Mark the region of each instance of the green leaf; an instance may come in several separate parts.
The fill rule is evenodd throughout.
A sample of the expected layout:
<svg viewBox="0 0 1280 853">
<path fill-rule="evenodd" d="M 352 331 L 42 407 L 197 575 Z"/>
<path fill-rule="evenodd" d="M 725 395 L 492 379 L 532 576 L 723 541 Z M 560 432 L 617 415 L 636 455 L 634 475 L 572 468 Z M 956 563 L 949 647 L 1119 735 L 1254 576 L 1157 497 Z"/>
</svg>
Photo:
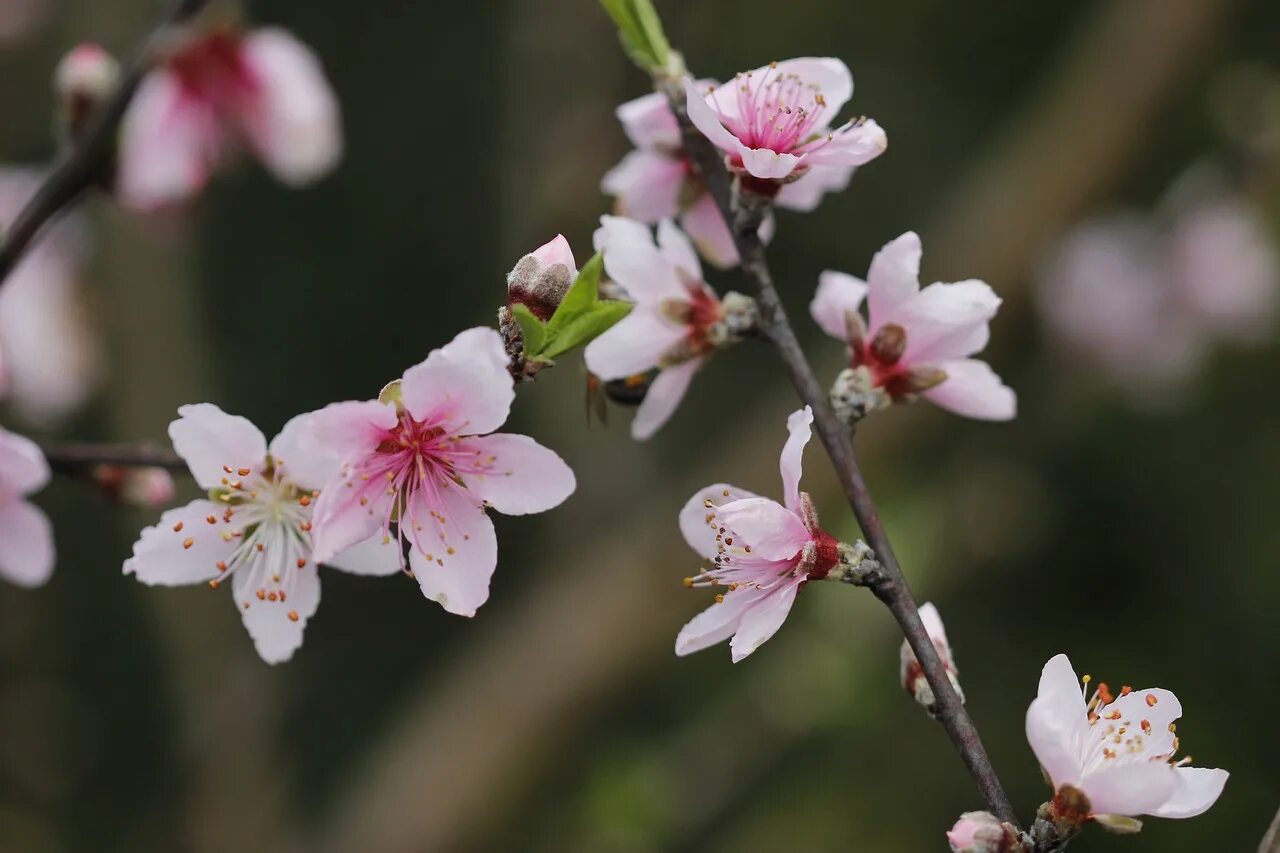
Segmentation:
<svg viewBox="0 0 1280 853">
<path fill-rule="evenodd" d="M 615 301 L 598 302 L 588 311 L 581 313 L 558 333 L 539 354 L 540 358 L 553 359 L 587 344 L 606 331 L 626 316 L 633 307 L 628 303 Z"/>
<path fill-rule="evenodd" d="M 649 72 L 665 70 L 670 58 L 670 46 L 664 34 L 660 19 L 650 0 L 600 0 L 601 4 L 616 24 L 622 44 L 633 61 L 642 68 Z"/>
<path fill-rule="evenodd" d="M 516 304 L 510 307 L 512 315 L 520 329 L 523 337 L 525 355 L 528 357 L 536 355 L 544 347 L 546 336 L 546 327 L 524 304 Z"/>
<path fill-rule="evenodd" d="M 598 286 L 603 267 L 602 254 L 596 253 L 580 271 L 576 280 L 567 292 L 546 326 L 546 337 L 549 342 L 581 314 L 589 310 L 598 303 Z"/>
</svg>

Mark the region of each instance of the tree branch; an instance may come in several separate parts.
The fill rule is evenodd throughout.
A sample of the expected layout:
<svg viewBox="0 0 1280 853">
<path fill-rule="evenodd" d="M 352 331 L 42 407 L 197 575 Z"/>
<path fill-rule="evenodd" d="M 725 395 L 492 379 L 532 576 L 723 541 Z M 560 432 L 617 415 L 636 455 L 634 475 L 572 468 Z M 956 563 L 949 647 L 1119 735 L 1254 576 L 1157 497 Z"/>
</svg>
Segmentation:
<svg viewBox="0 0 1280 853">
<path fill-rule="evenodd" d="M 1269 827 L 1267 832 L 1259 846 L 1258 853 L 1280 853 L 1280 811 L 1278 811 Z"/>
<path fill-rule="evenodd" d="M 153 32 L 135 58 L 111 99 L 99 106 L 82 136 L 63 155 L 5 232 L 0 247 L 0 287 L 4 283 L 46 225 L 94 184 L 110 164 L 116 145 L 116 133 L 141 81 L 154 63 L 157 44 L 174 28 L 192 20 L 209 4 L 210 0 L 178 0 L 173 10 Z"/>
<path fill-rule="evenodd" d="M 683 85 L 678 79 L 658 80 L 659 88 L 666 94 L 681 128 L 685 148 L 734 235 L 744 274 L 754 283 L 760 311 L 760 329 L 765 337 L 772 341 L 798 394 L 812 408 L 817 434 L 828 455 L 865 538 L 885 570 L 869 587 L 891 612 L 918 659 L 937 700 L 936 715 L 958 751 L 992 813 L 1017 826 L 1016 817 L 972 721 L 955 690 L 921 620 L 916 603 L 883 526 L 856 459 L 849 427 L 841 422 L 831 407 L 827 393 L 818 381 L 796 337 L 774 285 L 758 230 L 765 207 L 749 204 L 736 192 L 722 154 L 693 126 L 687 115 Z"/>
<path fill-rule="evenodd" d="M 52 471 L 58 474 L 77 477 L 91 474 L 99 466 L 111 466 L 131 468 L 153 467 L 176 471 L 187 471 L 187 463 L 173 451 L 148 445 L 110 444 L 65 444 L 42 448 Z"/>
</svg>

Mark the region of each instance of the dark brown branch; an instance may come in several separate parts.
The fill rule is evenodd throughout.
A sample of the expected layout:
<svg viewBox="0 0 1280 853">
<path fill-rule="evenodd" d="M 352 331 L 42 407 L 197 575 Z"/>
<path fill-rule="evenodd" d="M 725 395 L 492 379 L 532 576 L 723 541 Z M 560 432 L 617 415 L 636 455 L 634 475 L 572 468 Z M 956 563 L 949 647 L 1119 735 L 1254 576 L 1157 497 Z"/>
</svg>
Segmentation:
<svg viewBox="0 0 1280 853">
<path fill-rule="evenodd" d="M 885 570 L 869 585 L 875 595 L 889 608 L 914 652 L 936 697 L 936 716 L 952 740 L 992 813 L 1017 826 L 1016 816 L 984 748 L 976 728 L 951 683 L 920 618 L 917 605 L 882 524 L 854 454 L 851 431 L 836 416 L 797 339 L 776 290 L 757 231 L 765 210 L 736 194 L 722 154 L 690 123 L 685 106 L 685 93 L 679 80 L 658 82 L 670 101 L 682 129 L 685 148 L 733 232 L 744 274 L 754 283 L 760 311 L 760 330 L 774 344 L 792 382 L 803 401 L 812 408 L 816 432 L 829 457 L 864 536 Z"/>
<path fill-rule="evenodd" d="M 130 468 L 153 467 L 176 471 L 187 471 L 187 463 L 173 451 L 148 445 L 108 444 L 66 444 L 42 448 L 52 471 L 58 474 L 77 477 L 90 476 L 99 466 L 106 466 Z"/>
<path fill-rule="evenodd" d="M 99 106 L 79 140 L 64 153 L 33 196 L 19 213 L 5 233 L 0 244 L 0 287 L 4 283 L 46 225 L 108 172 L 116 147 L 117 130 L 141 81 L 154 62 L 156 46 L 171 29 L 191 21 L 209 4 L 210 0 L 179 0 L 173 10 L 151 35 L 132 63 L 112 98 Z"/>
</svg>

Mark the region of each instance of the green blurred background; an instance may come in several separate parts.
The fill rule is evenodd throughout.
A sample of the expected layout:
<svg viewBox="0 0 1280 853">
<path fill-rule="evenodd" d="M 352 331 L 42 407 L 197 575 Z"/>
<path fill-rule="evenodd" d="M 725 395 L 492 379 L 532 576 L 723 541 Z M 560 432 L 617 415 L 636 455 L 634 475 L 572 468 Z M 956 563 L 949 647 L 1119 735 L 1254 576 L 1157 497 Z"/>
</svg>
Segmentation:
<svg viewBox="0 0 1280 853">
<path fill-rule="evenodd" d="M 226 591 L 146 589 L 119 572 L 138 530 L 155 515 L 115 508 L 82 483 L 59 481 L 38 499 L 55 517 L 60 555 L 53 582 L 36 593 L 0 586 L 0 851 L 234 850 L 935 851 L 957 814 L 982 805 L 944 735 L 897 686 L 897 637 L 891 618 L 862 590 L 812 587 L 776 639 L 736 667 L 723 646 L 680 661 L 671 653 L 675 631 L 708 600 L 680 586 L 697 561 L 679 539 L 674 515 L 692 490 L 721 478 L 776 494 L 776 460 L 794 399 L 765 347 L 744 346 L 714 361 L 672 423 L 649 444 L 632 444 L 619 409 L 609 429 L 587 426 L 576 359 L 521 389 L 511 426 L 558 450 L 579 473 L 579 491 L 553 514 L 498 521 L 502 552 L 490 602 L 473 621 L 444 614 L 404 578 L 376 581 L 328 572 L 321 606 L 294 661 L 274 669 L 259 662 Z M 911 582 L 943 611 L 973 716 L 1024 820 L 1047 794 L 1022 729 L 1041 665 L 1060 650 L 1097 679 L 1176 690 L 1187 713 L 1178 730 L 1195 763 L 1232 771 L 1224 797 L 1207 815 L 1185 822 L 1152 820 L 1136 839 L 1090 830 L 1073 850 L 1253 850 L 1280 802 L 1275 726 L 1280 482 L 1280 345 L 1220 350 L 1178 406 L 1145 410 L 1055 348 L 1031 309 L 1030 277 L 1063 228 L 1114 204 L 1148 207 L 1191 160 L 1232 154 L 1215 105 L 1242 63 L 1279 74 L 1280 5 L 1266 0 L 1123 0 L 1060 3 L 924 0 L 855 4 L 812 0 L 658 0 L 671 38 L 697 73 L 719 76 L 792 55 L 839 55 L 858 80 L 852 107 L 888 129 L 890 150 L 811 216 L 782 213 L 772 254 L 785 299 L 817 363 L 832 376 L 841 353 L 805 316 L 819 270 L 863 272 L 875 248 L 910 227 L 923 233 L 926 280 L 985 277 L 1006 300 L 987 357 L 1021 396 L 1020 417 L 1006 426 L 969 422 L 922 405 L 877 415 L 858 436 L 869 478 Z M 96 249 L 83 283 L 109 354 L 105 392 L 64 434 L 80 438 L 161 440 L 177 405 L 208 399 L 273 431 L 294 413 L 371 393 L 465 326 L 492 322 L 506 272 L 523 253 L 562 231 L 584 259 L 596 218 L 609 209 L 598 179 L 627 149 L 612 108 L 645 90 L 593 0 L 477 2 L 281 0 L 248 4 L 251 20 L 284 24 L 319 51 L 344 105 L 348 150 L 340 171 L 310 191 L 290 193 L 253 166 L 224 176 L 183 219 L 143 219 L 91 202 Z M 148 0 L 49 0 L 49 18 L 27 38 L 0 44 L 0 162 L 25 163 L 51 158 L 49 73 L 62 52 L 87 38 L 127 52 L 163 7 Z M 833 533 L 857 535 L 815 445 L 805 479 Z"/>
</svg>

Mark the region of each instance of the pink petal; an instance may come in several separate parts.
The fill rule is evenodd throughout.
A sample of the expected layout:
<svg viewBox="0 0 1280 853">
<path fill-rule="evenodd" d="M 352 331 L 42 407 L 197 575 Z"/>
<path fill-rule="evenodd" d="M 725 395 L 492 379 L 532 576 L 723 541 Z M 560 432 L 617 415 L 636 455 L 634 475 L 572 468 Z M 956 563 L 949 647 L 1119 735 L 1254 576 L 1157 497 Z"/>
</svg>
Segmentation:
<svg viewBox="0 0 1280 853">
<path fill-rule="evenodd" d="M 1175 769 L 1177 784 L 1169 799 L 1150 814 L 1166 818 L 1188 818 L 1197 816 L 1208 810 L 1219 798 L 1230 775 L 1226 770 L 1215 769 L 1183 767 Z"/>
<path fill-rule="evenodd" d="M 462 332 L 443 348 L 433 351 L 426 360 L 405 372 L 401 389 L 403 406 L 418 421 L 447 424 L 449 430 L 466 435 L 486 434 L 499 428 L 507 419 L 514 396 L 514 382 L 508 370 L 509 363 L 501 337 L 493 328 L 479 327 Z"/>
<path fill-rule="evenodd" d="M 430 559 L 415 547 L 410 553 L 411 567 L 424 595 L 439 604 L 450 613 L 471 617 L 488 600 L 490 580 L 496 567 L 497 557 L 497 543 L 493 525 L 487 514 L 457 488 L 444 490 L 439 512 L 447 519 L 443 527 L 427 514 L 427 507 L 421 505 L 414 515 L 424 527 L 421 542 L 422 546 L 429 549 Z M 443 531 L 445 541 L 439 538 Z"/>
<path fill-rule="evenodd" d="M 922 248 L 919 236 L 914 232 L 907 232 L 884 246 L 873 258 L 867 278 L 868 288 L 869 326 L 874 333 L 901 305 L 919 292 L 918 279 Z"/>
<path fill-rule="evenodd" d="M 559 265 L 563 265 L 572 270 L 576 270 L 577 266 L 572 250 L 566 238 L 561 234 L 557 234 L 554 238 L 530 253 L 543 267 Z"/>
<path fill-rule="evenodd" d="M 632 422 L 631 431 L 634 440 L 643 441 L 653 436 L 672 416 L 685 395 L 693 377 L 703 364 L 706 359 L 696 358 L 662 370 L 651 385 Z"/>
<path fill-rule="evenodd" d="M 841 341 L 847 341 L 850 316 L 860 316 L 860 307 L 867 294 L 868 285 L 860 279 L 842 272 L 827 270 L 820 274 L 818 287 L 810 306 L 810 313 L 817 324 L 829 335 Z"/>
<path fill-rule="evenodd" d="M 681 161 L 663 153 L 641 150 L 636 150 L 629 153 L 612 169 L 605 174 L 601 184 L 601 191 L 616 198 L 616 210 L 618 214 L 651 224 L 663 218 L 676 215 L 679 209 L 679 198 L 686 181 L 686 169 Z"/>
<path fill-rule="evenodd" d="M 48 581 L 54 568 L 55 554 L 52 525 L 44 512 L 26 501 L 11 498 L 0 503 L 0 577 L 16 585 L 26 588 L 39 587 Z"/>
<path fill-rule="evenodd" d="M 484 474 L 463 474 L 464 483 L 473 497 L 487 503 L 498 511 L 508 515 L 519 515 L 543 512 L 558 506 L 572 494 L 576 486 L 573 470 L 555 453 L 527 436 L 501 433 L 468 440 L 464 445 L 467 450 L 475 450 L 479 457 L 493 458 L 492 469 Z"/>
<path fill-rule="evenodd" d="M 657 238 L 660 251 L 670 264 L 694 280 L 701 281 L 703 276 L 702 268 L 695 250 L 688 237 L 669 219 L 663 219 L 658 225 Z"/>
<path fill-rule="evenodd" d="M 1168 690 L 1157 688 L 1148 688 L 1117 697 L 1108 706 L 1108 711 L 1118 711 L 1124 719 L 1138 721 L 1145 720 L 1150 729 L 1143 737 L 1144 753 L 1151 756 L 1172 755 L 1177 752 L 1175 735 L 1168 727 L 1182 716 L 1182 707 L 1175 694 Z"/>
<path fill-rule="evenodd" d="M 372 483 L 362 488 L 347 487 L 340 479 L 325 487 L 315 505 L 313 515 L 313 561 L 327 564 L 343 552 L 373 536 L 384 532 L 384 524 L 391 508 L 392 498 L 380 484 Z"/>
<path fill-rule="evenodd" d="M 320 442 L 316 434 L 316 418 L 314 412 L 293 417 L 269 446 L 269 451 L 278 470 L 291 482 L 305 490 L 319 489 L 338 476 L 340 467 L 340 458 Z"/>
<path fill-rule="evenodd" d="M 729 638 L 738 630 L 743 613 L 766 596 L 769 592 L 748 587 L 742 587 L 725 593 L 723 601 L 713 604 L 696 616 L 683 627 L 676 638 L 675 653 L 679 656 L 685 656 L 709 647 Z"/>
<path fill-rule="evenodd" d="M 733 237 L 713 197 L 704 191 L 681 217 L 680 225 L 697 247 L 702 256 L 719 269 L 728 269 L 739 265 L 739 256 Z"/>
<path fill-rule="evenodd" d="M 622 104 L 616 109 L 615 113 L 631 143 L 638 149 L 660 148 L 673 149 L 680 147 L 681 137 L 678 125 L 665 95 L 658 93 L 651 93 Z"/>
<path fill-rule="evenodd" d="M 985 347 L 988 339 L 988 324 L 998 310 L 1001 300 L 985 282 L 970 280 L 950 284 L 936 283 L 927 287 L 916 296 L 903 302 L 890 314 L 881 318 L 881 323 L 897 323 L 907 332 L 907 346 L 902 363 L 917 364 L 970 356 Z"/>
<path fill-rule="evenodd" d="M 757 178 L 779 180 L 787 177 L 801 165 L 802 158 L 793 154 L 776 152 L 769 149 L 753 149 L 743 147 L 739 153 L 746 171 Z"/>
<path fill-rule="evenodd" d="M 24 495 L 33 493 L 43 488 L 50 480 L 50 471 L 44 456 L 38 445 L 26 437 L 0 429 L 0 495 Z"/>
<path fill-rule="evenodd" d="M 185 506 L 164 512 L 156 525 L 145 528 L 133 548 L 132 556 L 123 565 L 123 574 L 131 574 L 148 586 L 176 586 L 203 583 L 221 576 L 218 564 L 228 562 L 240 543 L 239 539 L 225 540 L 216 526 L 208 524 L 207 518 L 221 516 L 226 506 L 207 500 L 197 500 Z"/>
<path fill-rule="evenodd" d="M 707 505 L 708 500 L 714 508 L 742 499 L 764 499 L 755 493 L 727 484 L 719 483 L 707 487 L 694 494 L 680 511 L 679 518 L 679 527 L 690 547 L 701 556 L 710 561 L 718 555 L 717 526 L 707 523 L 707 517 L 711 510 Z"/>
<path fill-rule="evenodd" d="M 621 217 L 601 217 L 602 228 L 596 232 L 596 248 L 603 252 L 605 271 L 611 279 L 624 288 L 638 304 L 655 304 L 664 299 L 687 299 L 688 294 L 677 273 L 675 265 L 660 251 L 649 234 L 647 227 Z M 642 240 L 639 228 L 645 232 Z"/>
<path fill-rule="evenodd" d="M 233 603 L 237 609 L 260 657 L 268 664 L 282 663 L 290 659 L 303 642 L 303 632 L 307 621 L 317 610 L 320 597 L 320 579 L 315 567 L 311 566 L 298 574 L 293 582 L 287 601 L 258 600 L 251 585 L 257 578 L 247 570 L 238 570 L 233 576 Z M 296 614 L 297 619 L 291 619 L 289 614 Z"/>
<path fill-rule="evenodd" d="M 227 414 L 213 404 L 204 403 L 183 406 L 178 409 L 179 418 L 171 423 L 168 431 L 175 450 L 187 463 L 197 483 L 206 490 L 221 486 L 224 479 L 236 479 L 227 473 L 228 467 L 233 473 L 245 467 L 257 470 L 263 465 L 267 451 L 266 441 L 260 430 L 245 418 Z"/>
<path fill-rule="evenodd" d="M 919 607 L 919 614 L 929 637 L 936 641 L 940 641 L 944 646 L 948 646 L 944 625 L 936 608 L 932 603 L 926 602 Z"/>
<path fill-rule="evenodd" d="M 736 153 L 742 146 L 733 134 L 722 124 L 719 114 L 708 102 L 708 98 L 697 88 L 693 81 L 685 79 L 685 87 L 687 102 L 687 111 L 690 120 L 700 132 L 718 147 L 727 152 Z M 736 103 L 736 96 L 717 99 L 717 104 Z M 717 95 L 726 87 L 735 86 L 734 80 L 716 90 Z"/>
<path fill-rule="evenodd" d="M 638 245 L 652 248 L 654 243 L 652 232 L 649 226 L 633 218 L 605 214 L 600 217 L 600 225 L 593 233 L 593 246 L 596 251 L 602 252 L 611 247 L 616 249 L 624 245 Z"/>
<path fill-rule="evenodd" d="M 811 158 L 806 158 L 807 169 L 799 179 L 782 186 L 775 198 L 775 206 L 802 212 L 811 212 L 816 209 L 825 195 L 830 192 L 841 192 L 847 189 L 854 171 L 853 167 L 813 165 Z"/>
<path fill-rule="evenodd" d="M 243 118 L 244 128 L 257 154 L 280 180 L 291 185 L 300 186 L 314 181 L 331 171 L 340 159 L 343 146 L 340 112 L 337 100 L 313 51 L 286 31 L 268 27 L 249 34 L 243 41 L 242 56 L 258 85 L 258 100 Z"/>
<path fill-rule="evenodd" d="M 123 203 L 129 206 L 147 209 L 185 200 L 204 187 L 213 163 L 220 155 L 225 143 L 217 118 L 209 105 L 185 94 L 181 83 L 167 70 L 153 70 L 142 82 L 124 118 L 121 129 L 117 191 Z"/>
<path fill-rule="evenodd" d="M 1093 814 L 1132 816 L 1153 813 L 1168 801 L 1178 787 L 1178 778 L 1175 769 L 1163 762 L 1142 761 L 1137 763 L 1119 764 L 1112 763 L 1084 777 L 1078 785 L 1090 799 Z"/>
<path fill-rule="evenodd" d="M 369 538 L 324 561 L 324 565 L 353 574 L 368 576 L 388 576 L 398 573 L 402 567 L 400 542 L 396 537 L 385 535 L 380 531 Z"/>
<path fill-rule="evenodd" d="M 733 529 L 741 538 L 743 543 L 750 546 L 754 555 L 762 559 L 784 561 L 794 558 L 811 538 L 801 519 L 793 512 L 774 501 L 764 498 L 750 498 L 738 500 L 724 505 L 720 509 L 719 516 L 723 525 Z"/>
<path fill-rule="evenodd" d="M 386 437 L 387 431 L 394 429 L 398 423 L 398 417 L 394 406 L 374 400 L 338 402 L 312 413 L 312 429 L 316 440 L 323 449 L 335 455 L 342 461 L 373 452 Z"/>
<path fill-rule="evenodd" d="M 750 73 L 753 77 L 768 74 L 772 69 L 774 74 L 793 74 L 798 77 L 807 85 L 816 88 L 821 92 L 824 103 L 814 120 L 815 127 L 824 127 L 830 125 L 853 94 L 854 86 L 852 76 L 846 64 L 841 59 L 825 57 L 802 57 L 776 62 L 776 70 L 767 65 Z"/>
<path fill-rule="evenodd" d="M 1026 719 L 1026 735 L 1036 757 L 1055 787 L 1079 784 L 1082 772 L 1081 760 L 1076 749 L 1088 735 L 1087 712 L 1080 682 L 1066 655 L 1060 654 L 1050 660 L 1042 671 L 1037 698 L 1030 704 Z"/>
<path fill-rule="evenodd" d="M 787 424 L 789 436 L 780 456 L 780 471 L 783 484 L 785 506 L 794 513 L 798 511 L 800 505 L 799 486 L 802 474 L 802 459 L 804 450 L 811 437 L 812 411 L 809 405 L 790 414 Z"/>
<path fill-rule="evenodd" d="M 636 306 L 627 316 L 586 346 L 584 357 L 589 370 L 605 381 L 618 379 L 644 372 L 658 365 L 663 358 L 685 335 L 685 328 L 666 318 L 657 306 L 640 304 Z"/>
<path fill-rule="evenodd" d="M 1013 419 L 1016 415 L 1016 395 L 1012 389 L 1008 388 L 985 362 L 971 359 L 940 362 L 937 366 L 946 372 L 948 378 L 936 387 L 924 392 L 923 396 L 936 405 L 960 415 L 983 420 L 1004 421 Z"/>
<path fill-rule="evenodd" d="M 741 661 L 774 635 L 784 622 L 792 607 L 797 593 L 805 578 L 789 579 L 771 590 L 758 602 L 744 612 L 731 642 L 731 654 L 734 664 Z"/>
<path fill-rule="evenodd" d="M 829 141 L 819 140 L 804 147 L 804 161 L 806 165 L 836 167 L 855 167 L 863 165 L 883 154 L 887 148 L 887 135 L 874 120 L 869 119 L 846 129 L 834 132 Z"/>
</svg>

